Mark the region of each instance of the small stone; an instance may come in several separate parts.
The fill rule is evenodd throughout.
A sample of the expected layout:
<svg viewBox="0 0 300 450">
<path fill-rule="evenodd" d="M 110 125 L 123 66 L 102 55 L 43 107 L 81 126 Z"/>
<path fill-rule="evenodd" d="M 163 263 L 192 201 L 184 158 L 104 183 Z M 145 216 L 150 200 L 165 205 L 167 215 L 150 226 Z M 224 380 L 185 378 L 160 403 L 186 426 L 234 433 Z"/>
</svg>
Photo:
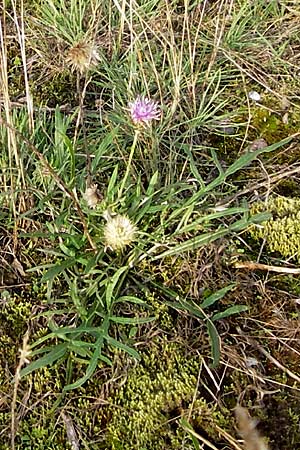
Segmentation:
<svg viewBox="0 0 300 450">
<path fill-rule="evenodd" d="M 286 98 L 288 97 L 284 96 L 281 99 L 281 107 L 283 111 L 288 111 L 290 107 L 290 101 Z"/>
<path fill-rule="evenodd" d="M 249 99 L 254 100 L 252 101 L 259 102 L 261 99 L 261 95 L 256 91 L 250 91 L 248 94 Z"/>
<path fill-rule="evenodd" d="M 287 112 L 283 115 L 282 120 L 283 124 L 288 124 L 289 122 L 289 113 Z"/>
<path fill-rule="evenodd" d="M 246 364 L 247 368 L 251 368 L 251 367 L 259 365 L 259 363 L 257 359 L 253 357 L 247 357 L 246 360 Z"/>
</svg>

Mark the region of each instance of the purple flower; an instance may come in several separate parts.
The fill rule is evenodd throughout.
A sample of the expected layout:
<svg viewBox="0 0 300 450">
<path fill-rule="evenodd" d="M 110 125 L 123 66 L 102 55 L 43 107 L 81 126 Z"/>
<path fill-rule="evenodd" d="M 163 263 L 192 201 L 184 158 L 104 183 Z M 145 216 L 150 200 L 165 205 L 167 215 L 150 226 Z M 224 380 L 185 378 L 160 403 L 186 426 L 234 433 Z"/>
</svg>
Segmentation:
<svg viewBox="0 0 300 450">
<path fill-rule="evenodd" d="M 146 97 L 139 96 L 133 101 L 128 104 L 131 117 L 134 123 L 142 125 L 149 125 L 152 120 L 157 120 L 160 118 L 161 114 L 158 103 Z"/>
</svg>

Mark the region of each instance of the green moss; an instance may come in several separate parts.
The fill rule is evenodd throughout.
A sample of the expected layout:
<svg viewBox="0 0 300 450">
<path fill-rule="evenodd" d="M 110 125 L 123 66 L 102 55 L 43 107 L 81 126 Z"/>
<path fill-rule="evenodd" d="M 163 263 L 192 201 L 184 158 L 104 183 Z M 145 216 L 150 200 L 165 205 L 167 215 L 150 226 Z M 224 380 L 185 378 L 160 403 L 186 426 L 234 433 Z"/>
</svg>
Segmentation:
<svg viewBox="0 0 300 450">
<path fill-rule="evenodd" d="M 147 304 L 151 306 L 152 310 L 151 315 L 155 316 L 158 322 L 162 328 L 166 331 L 172 331 L 174 328 L 174 321 L 170 313 L 169 312 L 169 308 L 166 304 L 162 302 L 156 294 L 151 292 L 145 292 L 145 297 Z"/>
<path fill-rule="evenodd" d="M 286 197 L 292 196 L 295 197 L 300 197 L 300 186 L 297 180 L 287 178 L 281 181 L 279 185 L 274 188 L 274 192 Z M 300 153 L 299 152 L 299 147 L 297 146 L 296 148 L 297 152 L 295 152 L 295 159 L 291 153 L 290 151 L 289 158 L 289 162 L 294 162 L 299 160 Z"/>
<path fill-rule="evenodd" d="M 300 418 L 299 395 L 297 391 L 291 391 L 289 392 L 284 390 L 274 395 L 270 396 L 264 400 L 264 409 L 257 412 L 261 421 L 260 428 L 262 433 L 267 437 L 272 450 L 291 449 L 299 448 L 300 442 L 300 435 L 299 424 Z"/>
<path fill-rule="evenodd" d="M 202 430 L 216 442 L 218 438 L 214 425 L 215 421 L 225 420 L 222 413 L 217 414 L 214 408 L 209 406 L 204 399 L 199 398 L 196 391 L 196 401 L 191 405 L 197 384 L 197 377 L 199 370 L 199 359 L 192 357 L 187 357 L 183 354 L 178 345 L 164 342 L 161 348 L 152 347 L 151 352 L 143 355 L 143 362 L 129 372 L 125 383 L 116 392 L 112 399 L 112 405 L 109 409 L 109 419 L 107 427 L 107 446 L 113 450 L 124 449 L 155 449 L 159 448 L 174 449 L 182 448 L 186 435 L 178 425 L 178 420 L 183 416 L 187 416 L 190 410 L 193 426 Z"/>
<path fill-rule="evenodd" d="M 63 72 L 56 75 L 42 83 L 41 84 L 41 79 L 31 83 L 31 90 L 35 104 L 42 105 L 46 105 L 50 107 L 54 107 L 57 105 L 66 105 L 70 106 L 78 104 L 76 85 L 76 76 L 68 72 Z"/>
<path fill-rule="evenodd" d="M 252 109 L 251 114 L 252 119 L 251 122 L 252 127 L 259 133 L 258 137 L 262 137 L 267 141 L 269 145 L 282 139 L 289 135 L 294 133 L 298 131 L 299 117 L 299 111 L 290 111 L 288 123 L 284 123 L 282 116 L 282 111 L 280 111 L 280 106 L 278 106 L 279 110 L 277 112 L 273 110 L 274 106 L 274 97 L 266 99 L 264 103 L 266 104 L 267 108 L 257 107 Z M 270 109 L 267 107 L 270 106 Z"/>
<path fill-rule="evenodd" d="M 251 212 L 253 214 L 264 211 L 268 211 L 272 214 L 272 218 L 260 225 L 251 227 L 249 231 L 253 239 L 258 240 L 265 239 L 268 247 L 271 252 L 278 252 L 284 257 L 289 258 L 293 258 L 300 262 L 300 199 L 296 199 L 281 197 L 276 198 L 270 197 L 267 204 L 263 202 L 259 202 L 253 205 Z"/>
<path fill-rule="evenodd" d="M 0 337 L 2 345 L 7 348 L 5 352 L 1 351 L 0 354 L 0 363 L 3 358 L 7 364 L 14 364 L 14 355 L 22 338 L 24 335 L 28 326 L 28 321 L 31 315 L 33 305 L 31 300 L 25 292 L 20 295 L 12 295 L 7 291 L 3 291 L 1 296 L 0 323 L 1 337 Z"/>
</svg>

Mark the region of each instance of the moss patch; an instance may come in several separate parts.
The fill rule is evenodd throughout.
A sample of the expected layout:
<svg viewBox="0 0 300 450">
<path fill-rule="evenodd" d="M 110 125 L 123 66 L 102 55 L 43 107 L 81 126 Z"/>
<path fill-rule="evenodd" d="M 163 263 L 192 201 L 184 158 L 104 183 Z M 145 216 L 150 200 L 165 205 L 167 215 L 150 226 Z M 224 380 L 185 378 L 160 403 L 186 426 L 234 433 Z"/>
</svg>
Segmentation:
<svg viewBox="0 0 300 450">
<path fill-rule="evenodd" d="M 259 202 L 253 205 L 251 211 L 253 214 L 267 210 L 272 214 L 272 218 L 258 226 L 253 226 L 250 230 L 251 237 L 257 240 L 265 239 L 268 247 L 271 252 L 277 252 L 287 258 L 291 258 L 300 261 L 300 200 L 296 199 L 281 197 L 276 198 L 270 197 L 267 204 L 263 202 Z"/>
</svg>

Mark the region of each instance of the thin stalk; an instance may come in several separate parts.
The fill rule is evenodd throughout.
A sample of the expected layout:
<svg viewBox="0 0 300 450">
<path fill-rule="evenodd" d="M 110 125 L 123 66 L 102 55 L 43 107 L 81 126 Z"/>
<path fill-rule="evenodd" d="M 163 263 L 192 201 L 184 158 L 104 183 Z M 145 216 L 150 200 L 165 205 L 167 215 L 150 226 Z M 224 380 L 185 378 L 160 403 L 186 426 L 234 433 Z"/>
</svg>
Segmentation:
<svg viewBox="0 0 300 450">
<path fill-rule="evenodd" d="M 131 147 L 131 148 L 127 165 L 125 174 L 119 191 L 118 198 L 120 199 L 122 196 L 123 191 L 129 175 L 131 167 L 132 161 L 134 154 L 134 153 L 140 132 L 141 131 L 137 130 L 135 132 L 133 143 Z"/>
</svg>

